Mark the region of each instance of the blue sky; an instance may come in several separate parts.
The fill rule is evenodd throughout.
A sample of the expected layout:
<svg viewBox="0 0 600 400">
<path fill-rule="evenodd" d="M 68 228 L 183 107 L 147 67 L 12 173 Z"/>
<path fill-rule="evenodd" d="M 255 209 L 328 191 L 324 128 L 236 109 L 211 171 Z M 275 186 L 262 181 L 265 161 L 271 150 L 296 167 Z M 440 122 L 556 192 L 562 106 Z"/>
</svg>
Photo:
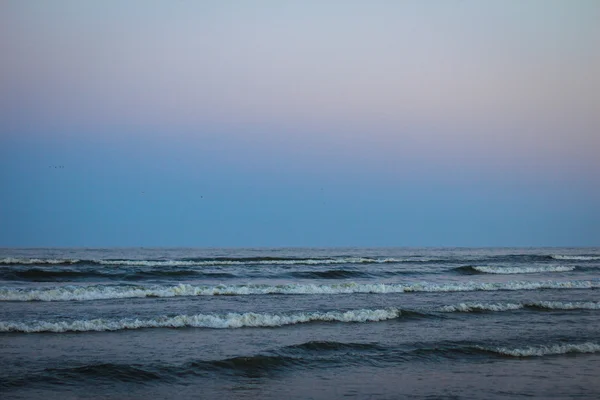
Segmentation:
<svg viewBox="0 0 600 400">
<path fill-rule="evenodd" d="M 600 3 L 593 1 L 372 1 L 277 2 L 166 1 L 90 2 L 59 0 L 53 1 L 4 1 L 0 7 L 0 194 L 0 246 L 536 246 L 600 245 L 600 51 Z"/>
</svg>

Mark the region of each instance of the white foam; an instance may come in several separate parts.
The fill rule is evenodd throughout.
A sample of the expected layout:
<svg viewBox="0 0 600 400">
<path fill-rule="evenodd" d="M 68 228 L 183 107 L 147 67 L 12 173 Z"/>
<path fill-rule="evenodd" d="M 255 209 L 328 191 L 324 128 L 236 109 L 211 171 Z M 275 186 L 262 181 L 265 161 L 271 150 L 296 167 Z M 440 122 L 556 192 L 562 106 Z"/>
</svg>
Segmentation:
<svg viewBox="0 0 600 400">
<path fill-rule="evenodd" d="M 196 261 L 176 260 L 167 260 L 163 261 L 155 260 L 98 260 L 97 262 L 102 265 L 144 266 L 221 266 L 254 265 L 318 265 L 341 264 L 389 263 L 395 263 L 402 262 L 407 260 L 392 258 L 381 259 L 377 258 L 351 257 L 343 258 L 313 259 L 276 259 L 254 260 L 200 260 Z"/>
<path fill-rule="evenodd" d="M 487 266 L 473 266 L 472 269 L 481 272 L 493 274 L 522 274 L 529 273 L 552 272 L 565 272 L 572 271 L 576 268 L 572 266 L 555 266 L 547 265 L 545 266 L 538 266 L 516 267 L 509 267 Z"/>
<path fill-rule="evenodd" d="M 539 302 L 528 303 L 527 305 L 537 307 L 543 308 L 551 310 L 574 310 L 581 309 L 600 310 L 600 302 L 568 302 L 546 301 L 541 301 Z"/>
<path fill-rule="evenodd" d="M 600 302 L 569 302 L 547 301 L 539 301 L 537 302 L 513 303 L 462 303 L 444 306 L 437 310 L 440 312 L 445 312 L 449 313 L 454 312 L 466 312 L 489 311 L 494 311 L 498 312 L 518 310 L 527 307 L 531 307 L 542 308 L 550 310 L 579 310 L 583 309 L 596 310 L 600 310 Z"/>
<path fill-rule="evenodd" d="M 587 256 L 567 255 L 552 255 L 551 257 L 558 260 L 576 260 L 583 261 L 600 260 L 600 256 Z"/>
<path fill-rule="evenodd" d="M 600 287 L 600 282 L 587 280 L 573 280 L 569 281 L 520 281 L 498 282 L 472 282 L 439 284 L 431 283 L 419 283 L 407 285 L 403 288 L 405 292 L 450 292 L 473 291 L 528 290 L 551 289 L 588 289 Z"/>
<path fill-rule="evenodd" d="M 138 260 L 95 260 L 95 262 L 101 265 L 120 266 L 158 266 L 156 267 L 165 266 L 189 266 L 202 265 L 199 262 L 187 261 L 170 260 L 160 261 Z"/>
<path fill-rule="evenodd" d="M 37 264 L 35 265 L 44 264 L 49 264 L 53 265 L 58 264 L 72 264 L 77 263 L 81 260 L 75 259 L 50 259 L 28 258 L 4 258 L 0 260 L 0 264 L 6 264 L 4 265 L 13 264 L 21 264 L 26 265 Z"/>
<path fill-rule="evenodd" d="M 356 283 L 330 284 L 244 285 L 199 286 L 187 284 L 181 284 L 173 286 L 113 285 L 93 285 L 48 287 L 32 289 L 28 288 L 0 287 L 0 301 L 55 301 L 90 300 L 153 297 L 203 296 L 222 295 L 256 295 L 275 294 L 298 295 L 328 295 L 362 293 L 375 293 L 379 294 L 411 292 L 450 292 L 516 290 L 560 289 L 591 289 L 600 287 L 600 281 L 580 280 L 576 281 L 518 281 L 489 283 L 481 282 L 447 283 L 430 283 L 426 282 L 407 284 L 389 284 L 385 283 L 361 284 Z"/>
<path fill-rule="evenodd" d="M 488 304 L 484 303 L 460 303 L 460 304 L 444 306 L 438 311 L 445 312 L 464 312 L 487 311 L 508 311 L 521 309 L 524 307 L 523 304 L 509 303 L 490 303 Z"/>
<path fill-rule="evenodd" d="M 90 263 L 104 265 L 129 266 L 147 266 L 151 267 L 172 266 L 229 266 L 252 265 L 320 265 L 343 264 L 376 264 L 411 262 L 424 262 L 431 261 L 431 259 L 421 258 L 380 258 L 358 257 L 340 257 L 338 258 L 278 259 L 240 259 L 190 260 L 88 260 Z M 22 264 L 26 265 L 35 264 L 66 264 L 77 263 L 81 261 L 77 259 L 50 259 L 28 258 L 5 258 L 0 260 L 0 264 Z"/>
<path fill-rule="evenodd" d="M 364 293 L 399 293 L 404 291 L 403 286 L 399 285 L 379 284 L 366 284 L 346 283 L 348 284 L 324 285 L 309 284 L 269 285 L 234 285 L 198 286 L 187 284 L 181 284 L 174 286 L 114 286 L 104 285 L 82 286 L 70 286 L 30 289 L 0 288 L 0 301 L 53 301 L 86 300 L 150 297 L 208 296 L 217 295 L 252 295 L 275 294 L 341 294 Z"/>
<path fill-rule="evenodd" d="M 504 355 L 518 357 L 526 357 L 539 356 L 554 355 L 570 353 L 591 353 L 600 352 L 600 345 L 596 343 L 587 342 L 582 344 L 556 344 L 548 346 L 542 346 L 519 348 L 495 347 L 488 347 L 478 346 L 476 347 L 482 350 L 489 351 Z"/>
<path fill-rule="evenodd" d="M 289 314 L 231 313 L 221 315 L 215 314 L 208 314 L 165 316 L 149 319 L 121 319 L 117 320 L 101 319 L 51 322 L 43 321 L 34 321 L 29 323 L 11 322 L 0 322 L 0 332 L 22 332 L 27 333 L 50 332 L 77 332 L 100 331 L 114 331 L 128 329 L 155 328 L 178 328 L 189 327 L 225 329 L 230 328 L 255 327 L 276 327 L 317 321 L 326 322 L 377 322 L 397 318 L 401 313 L 400 309 L 365 309 L 346 311 L 312 312 Z"/>
</svg>

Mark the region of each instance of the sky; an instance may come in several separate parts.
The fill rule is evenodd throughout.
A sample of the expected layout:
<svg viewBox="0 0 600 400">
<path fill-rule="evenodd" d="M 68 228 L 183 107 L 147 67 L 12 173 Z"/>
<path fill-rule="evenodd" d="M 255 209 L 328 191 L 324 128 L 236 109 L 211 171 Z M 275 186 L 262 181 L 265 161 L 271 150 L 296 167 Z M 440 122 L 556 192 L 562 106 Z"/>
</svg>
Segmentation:
<svg viewBox="0 0 600 400">
<path fill-rule="evenodd" d="M 113 246 L 600 246 L 600 2 L 593 0 L 468 0 L 278 1 L 104 0 L 5 0 L 0 3 L 0 247 Z"/>
</svg>

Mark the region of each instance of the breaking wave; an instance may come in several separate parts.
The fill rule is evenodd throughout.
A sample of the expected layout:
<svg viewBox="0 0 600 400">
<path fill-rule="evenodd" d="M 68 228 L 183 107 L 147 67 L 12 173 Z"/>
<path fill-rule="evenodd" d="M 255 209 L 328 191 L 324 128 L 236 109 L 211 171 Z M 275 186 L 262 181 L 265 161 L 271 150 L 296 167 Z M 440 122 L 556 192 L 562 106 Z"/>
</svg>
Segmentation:
<svg viewBox="0 0 600 400">
<path fill-rule="evenodd" d="M 547 265 L 541 266 L 511 267 L 489 266 L 464 266 L 455 269 L 462 272 L 473 273 L 505 274 L 523 274 L 532 273 L 555 272 L 567 272 L 575 270 L 575 266 L 557 266 Z"/>
<path fill-rule="evenodd" d="M 108 280 L 140 281 L 148 279 L 161 279 L 170 280 L 190 278 L 195 279 L 228 279 L 252 276 L 252 277 L 275 278 L 326 279 L 337 279 L 362 278 L 378 276 L 390 276 L 418 274 L 423 271 L 412 270 L 376 271 L 370 272 L 349 268 L 341 268 L 322 270 L 268 271 L 260 272 L 256 270 L 244 271 L 237 269 L 233 273 L 215 266 L 211 271 L 203 268 L 187 267 L 143 267 L 115 266 L 114 268 L 81 266 L 76 267 L 68 266 L 49 267 L 45 266 L 15 266 L 6 268 L 0 268 L 0 280 L 12 281 L 55 282 L 70 282 L 87 280 L 91 279 Z"/>
<path fill-rule="evenodd" d="M 365 309 L 346 311 L 312 312 L 289 314 L 235 313 L 231 313 L 220 315 L 207 314 L 166 316 L 148 319 L 121 319 L 117 320 L 101 319 L 51 322 L 40 321 L 26 322 L 0 322 L 0 332 L 18 332 L 29 333 L 52 332 L 56 333 L 69 332 L 114 331 L 129 329 L 156 328 L 183 328 L 187 327 L 220 329 L 250 327 L 277 327 L 312 322 L 375 322 L 398 318 L 401 314 L 400 309 L 377 309 L 373 310 Z"/>
<path fill-rule="evenodd" d="M 81 260 L 75 259 L 52 259 L 28 258 L 10 258 L 6 258 L 0 259 L 0 265 L 42 265 L 46 264 L 51 265 L 69 265 L 76 264 L 81 262 Z"/>
<path fill-rule="evenodd" d="M 557 310 L 600 310 L 600 302 L 570 302 L 548 301 L 538 301 L 536 302 L 510 303 L 461 303 L 454 305 L 450 305 L 444 306 L 439 309 L 440 312 L 479 312 L 492 311 L 496 312 L 520 310 L 525 308 L 532 309 Z"/>
<path fill-rule="evenodd" d="M 600 260 L 600 256 L 599 255 L 591 256 L 569 255 L 553 255 L 551 256 L 553 259 L 562 260 L 587 261 L 598 260 Z"/>
<path fill-rule="evenodd" d="M 495 353 L 506 356 L 517 357 L 529 357 L 553 355 L 572 353 L 591 353 L 600 352 L 600 345 L 596 343 L 587 342 L 580 344 L 558 344 L 543 346 L 534 346 L 519 348 L 497 347 L 492 347 L 476 346 L 479 350 Z"/>
<path fill-rule="evenodd" d="M 455 305 L 450 305 L 441 307 L 439 311 L 444 312 L 469 312 L 492 311 L 509 311 L 516 310 L 524 308 L 524 304 L 514 303 L 492 303 L 488 304 L 482 303 L 460 303 Z"/>
<path fill-rule="evenodd" d="M 213 279 L 222 278 L 236 278 L 235 274 L 220 272 L 206 272 L 202 271 L 178 269 L 168 270 L 142 270 L 134 271 L 112 270 L 94 270 L 72 269 L 52 269 L 30 268 L 18 270 L 13 269 L 0 271 L 0 278 L 6 280 L 37 281 L 66 281 L 81 280 L 91 278 L 118 280 L 139 280 L 157 278 L 183 278 L 187 277 L 198 278 L 209 278 Z"/>
<path fill-rule="evenodd" d="M 586 310 L 584 309 L 593 310 L 600 310 L 600 302 L 569 302 L 547 301 L 538 301 L 540 302 L 528 303 L 527 305 L 528 307 L 545 309 L 550 310 Z"/>
<path fill-rule="evenodd" d="M 326 295 L 364 293 L 375 293 L 379 294 L 413 292 L 449 292 L 560 289 L 594 289 L 600 287 L 600 281 L 589 280 L 551 281 L 544 281 L 476 282 L 452 283 L 431 283 L 427 282 L 400 284 L 374 283 L 306 284 L 263 285 L 259 284 L 205 286 L 182 284 L 173 286 L 115 285 L 64 286 L 60 287 L 24 288 L 0 287 L 0 301 L 54 301 L 91 300 L 156 297 L 203 296 L 226 295 L 266 295 L 270 294 L 293 295 Z"/>
<path fill-rule="evenodd" d="M 318 265 L 341 264 L 359 264 L 382 263 L 393 263 L 402 262 L 402 260 L 389 258 L 383 259 L 355 257 L 349 258 L 298 259 L 276 258 L 257 258 L 235 259 L 191 260 L 105 260 L 94 261 L 98 264 L 103 265 L 138 266 L 230 266 L 253 265 Z"/>
<path fill-rule="evenodd" d="M 73 332 L 113 331 L 150 328 L 184 328 L 188 327 L 222 329 L 227 329 L 249 327 L 276 327 L 313 322 L 373 322 L 389 320 L 404 316 L 408 317 L 415 316 L 426 318 L 435 316 L 419 311 L 404 310 L 397 308 L 365 309 L 343 311 L 278 313 L 257 313 L 253 312 L 241 313 L 185 315 L 166 316 L 144 319 L 135 318 L 107 319 L 102 318 L 86 320 L 62 321 L 0 322 L 0 332 L 14 332 L 29 333 L 52 332 L 56 333 Z M 526 309 L 565 310 L 600 310 L 600 302 L 556 302 L 543 301 L 527 303 L 462 303 L 444 306 L 434 311 L 446 313 L 493 312 L 499 312 Z M 319 342 L 319 349 L 331 346 Z"/>
<path fill-rule="evenodd" d="M 366 257 L 343 257 L 321 258 L 288 258 L 266 257 L 252 257 L 248 258 L 209 258 L 187 259 L 165 260 L 133 260 L 129 259 L 117 260 L 102 259 L 98 260 L 60 259 L 18 258 L 6 258 L 0 259 L 0 265 L 71 265 L 75 264 L 127 266 L 157 266 L 161 267 L 170 266 L 212 266 L 245 265 L 318 265 L 341 264 L 369 264 L 392 263 L 415 262 L 426 262 L 430 259 L 420 258 L 388 258 Z"/>
<path fill-rule="evenodd" d="M 445 263 L 464 262 L 464 258 L 451 256 L 443 257 L 436 257 L 408 256 L 399 258 L 394 257 L 335 256 L 331 257 L 297 258 L 293 257 L 228 257 L 173 259 L 81 259 L 59 258 L 30 258 L 8 257 L 0 258 L 0 265 L 72 265 L 76 264 L 89 265 L 142 266 L 216 266 L 239 265 L 314 265 L 357 264 L 432 263 Z M 471 260 L 502 262 L 529 262 L 553 260 L 566 260 L 583 261 L 600 260 L 600 255 L 547 255 L 515 254 L 513 255 L 505 255 L 482 257 L 470 257 Z"/>
</svg>

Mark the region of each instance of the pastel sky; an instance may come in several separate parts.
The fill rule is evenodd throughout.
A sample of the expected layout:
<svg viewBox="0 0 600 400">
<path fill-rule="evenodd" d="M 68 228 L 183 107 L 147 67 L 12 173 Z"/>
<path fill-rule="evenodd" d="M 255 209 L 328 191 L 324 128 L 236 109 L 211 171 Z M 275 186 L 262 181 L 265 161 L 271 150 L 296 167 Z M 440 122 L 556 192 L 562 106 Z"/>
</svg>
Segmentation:
<svg viewBox="0 0 600 400">
<path fill-rule="evenodd" d="M 3 0 L 0 9 L 0 246 L 525 246 L 600 245 L 600 2 L 595 0 L 300 1 L 84 0 Z"/>
</svg>

